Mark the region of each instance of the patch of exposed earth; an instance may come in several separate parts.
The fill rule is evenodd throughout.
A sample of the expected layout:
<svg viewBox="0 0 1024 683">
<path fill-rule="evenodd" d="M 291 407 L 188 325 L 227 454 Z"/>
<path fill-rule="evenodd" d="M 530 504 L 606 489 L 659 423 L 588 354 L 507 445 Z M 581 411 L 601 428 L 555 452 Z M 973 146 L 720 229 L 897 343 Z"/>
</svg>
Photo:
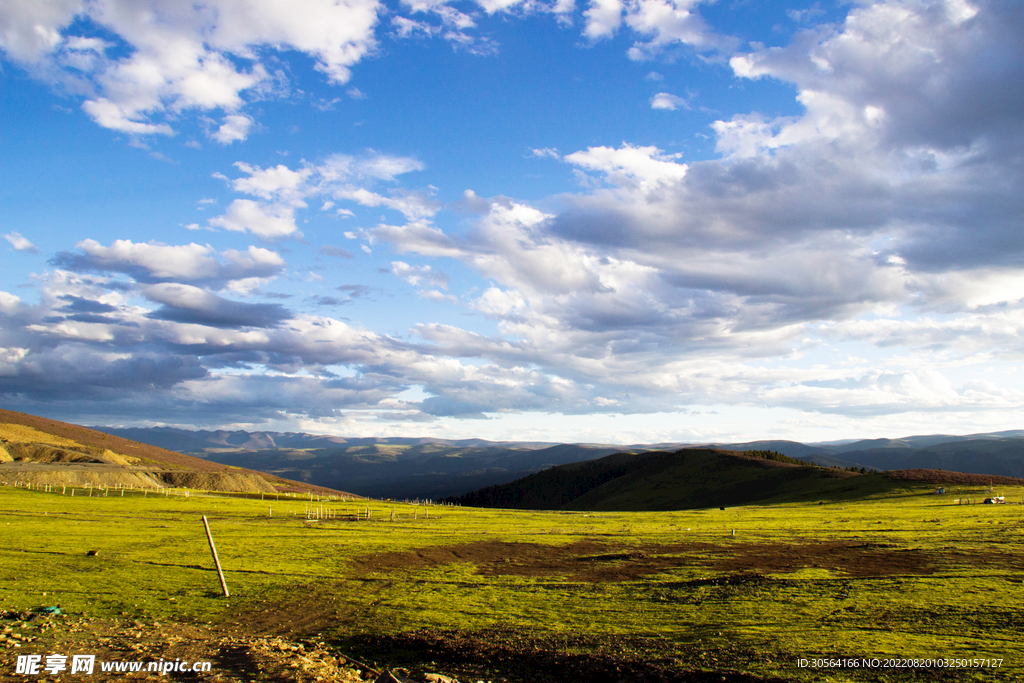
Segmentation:
<svg viewBox="0 0 1024 683">
<path fill-rule="evenodd" d="M 843 572 L 854 577 L 881 577 L 897 575 L 930 575 L 949 555 L 927 550 L 900 548 L 882 544 L 843 541 L 787 544 L 751 543 L 712 544 L 702 543 L 615 545 L 593 540 L 584 540 L 561 546 L 527 543 L 488 541 L 368 555 L 353 560 L 356 566 L 366 572 L 416 571 L 451 563 L 472 563 L 480 575 L 513 575 L 537 577 L 563 576 L 572 581 L 597 583 L 635 580 L 645 576 L 673 570 L 698 567 L 725 572 L 791 573 L 806 568 L 824 568 Z M 970 563 L 972 558 L 961 556 L 956 559 Z"/>
<path fill-rule="evenodd" d="M 348 645 L 359 653 L 361 644 L 371 651 L 387 648 L 397 657 L 401 654 L 435 662 L 459 673 L 461 680 L 478 680 L 482 677 L 504 680 L 543 683 L 580 682 L 637 683 L 785 683 L 786 679 L 758 677 L 728 669 L 728 661 L 769 660 L 770 654 L 740 647 L 710 650 L 697 646 L 682 648 L 677 644 L 647 637 L 615 636 L 592 637 L 571 635 L 547 637 L 528 634 L 512 629 L 492 629 L 471 633 L 455 630 L 423 629 L 415 632 L 395 635 L 354 638 Z M 502 672 L 502 678 L 493 677 L 493 670 Z M 416 669 L 413 664 L 410 669 L 415 675 Z"/>
<path fill-rule="evenodd" d="M 312 683 L 322 682 L 355 683 L 388 679 L 386 672 L 350 659 L 328 647 L 318 637 L 294 639 L 270 635 L 260 635 L 228 625 L 168 623 L 130 619 L 104 619 L 67 615 L 49 615 L 10 610 L 0 613 L 0 681 L 24 681 L 38 678 L 53 681 L 116 680 L 122 677 L 135 681 L 186 681 Z M 18 655 L 41 655 L 38 675 L 17 674 Z M 71 672 L 74 655 L 95 655 L 92 676 Z M 47 658 L 53 655 L 65 655 L 64 669 L 55 674 L 46 671 Z M 171 670 L 164 674 L 148 670 L 151 662 L 163 667 L 163 663 L 184 662 L 187 670 Z M 448 677 L 436 673 L 433 678 L 410 679 L 415 683 L 442 682 Z M 209 662 L 209 671 L 194 672 L 190 669 L 196 663 Z M 141 670 L 133 673 L 123 667 L 142 662 Z M 103 671 L 103 663 L 114 665 L 111 671 Z"/>
<path fill-rule="evenodd" d="M 314 683 L 460 683 L 545 683 L 549 681 L 598 681 L 642 683 L 784 683 L 784 679 L 757 677 L 726 669 L 726 656 L 765 657 L 764 653 L 708 651 L 699 648 L 684 655 L 672 643 L 659 643 L 640 637 L 585 638 L 572 636 L 550 639 L 527 636 L 512 629 L 467 633 L 455 630 L 421 630 L 414 633 L 380 636 L 360 635 L 328 643 L 318 634 L 311 620 L 288 636 L 260 634 L 233 622 L 214 624 L 189 624 L 132 619 L 104 619 L 62 614 L 50 615 L 12 610 L 0 612 L 0 681 L 46 680 L 71 682 L 83 680 L 84 672 L 71 673 L 73 655 L 94 655 L 92 680 L 178 681 Z M 18 656 L 39 655 L 38 674 L 17 673 Z M 149 670 L 149 663 L 184 663 L 186 667 L 163 674 Z M 55 673 L 45 671 L 50 656 L 63 654 L 65 669 Z M 196 662 L 210 662 L 209 671 L 190 671 Z M 383 654 L 390 660 L 387 666 L 376 664 L 371 658 Z M 289 606 L 298 609 L 313 607 L 298 600 Z M 143 663 L 140 671 L 123 668 L 132 663 Z M 689 662 L 712 670 L 687 670 Z M 103 663 L 115 665 L 112 671 L 103 670 Z M 363 660 L 351 657 L 356 651 Z"/>
</svg>

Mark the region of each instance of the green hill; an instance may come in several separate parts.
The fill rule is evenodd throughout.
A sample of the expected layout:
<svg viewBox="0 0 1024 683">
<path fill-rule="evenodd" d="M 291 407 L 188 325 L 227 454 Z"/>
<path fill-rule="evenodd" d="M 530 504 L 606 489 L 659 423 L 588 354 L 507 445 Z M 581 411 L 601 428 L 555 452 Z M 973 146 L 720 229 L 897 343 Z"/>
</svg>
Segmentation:
<svg viewBox="0 0 1024 683">
<path fill-rule="evenodd" d="M 684 449 L 674 452 L 620 453 L 595 460 L 553 467 L 508 484 L 490 487 L 448 500 L 466 506 L 532 509 L 597 510 L 611 511 L 670 510 L 730 506 L 753 503 L 783 502 L 821 497 L 836 498 L 861 496 L 883 491 L 896 485 L 890 478 L 874 474 L 867 475 L 834 468 L 823 468 L 765 451 L 734 452 L 715 449 Z"/>
</svg>

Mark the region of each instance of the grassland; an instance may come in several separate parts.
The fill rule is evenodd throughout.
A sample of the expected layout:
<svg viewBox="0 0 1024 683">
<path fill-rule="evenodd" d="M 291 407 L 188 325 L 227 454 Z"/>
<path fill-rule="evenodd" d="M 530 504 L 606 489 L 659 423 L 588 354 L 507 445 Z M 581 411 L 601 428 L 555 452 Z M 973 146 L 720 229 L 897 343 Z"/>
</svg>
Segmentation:
<svg viewBox="0 0 1024 683">
<path fill-rule="evenodd" d="M 308 521 L 309 498 L 254 499 L 209 495 L 140 497 L 136 491 L 89 497 L 0 486 L 0 601 L 6 610 L 57 604 L 66 612 L 102 619 L 123 618 L 230 626 L 255 633 L 321 634 L 329 643 L 361 657 L 399 665 L 426 657 L 497 681 L 583 680 L 586 661 L 642 674 L 650 680 L 687 670 L 805 681 L 884 680 L 1019 680 L 1024 677 L 1024 514 L 1023 489 L 1003 489 L 1008 505 L 956 505 L 953 500 L 987 496 L 983 488 L 953 488 L 943 495 L 912 486 L 866 498 L 675 512 L 545 512 L 432 507 L 426 520 L 423 507 L 370 501 L 370 521 L 350 518 L 367 503 L 320 502 L 339 517 Z M 993 658 L 1003 663 L 997 670 L 961 670 L 800 668 L 799 658 Z M 232 597 L 221 597 L 200 516 L 209 518 Z"/>
</svg>

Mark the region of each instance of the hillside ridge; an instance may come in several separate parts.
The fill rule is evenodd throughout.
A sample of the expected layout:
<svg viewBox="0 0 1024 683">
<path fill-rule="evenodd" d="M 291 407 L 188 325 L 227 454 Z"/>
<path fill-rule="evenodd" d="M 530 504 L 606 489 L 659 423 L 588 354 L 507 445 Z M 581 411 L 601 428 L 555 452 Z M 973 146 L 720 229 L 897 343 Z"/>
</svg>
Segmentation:
<svg viewBox="0 0 1024 683">
<path fill-rule="evenodd" d="M 672 452 L 621 453 L 594 460 L 554 467 L 506 484 L 489 487 L 446 500 L 454 504 L 478 507 L 595 511 L 638 511 L 675 510 L 772 503 L 865 497 L 912 485 L 1024 485 L 1024 479 L 926 469 L 900 470 L 882 473 L 850 468 L 824 467 L 769 451 L 730 451 L 722 449 L 687 448 Z"/>
<path fill-rule="evenodd" d="M 288 480 L 271 474 L 210 461 L 57 420 L 0 408 L 0 426 L 8 427 L 7 438 L 0 434 L 0 479 L 14 483 L 126 486 L 166 486 L 228 491 L 304 491 L 330 493 L 345 493 L 320 486 Z M 23 429 L 11 429 L 12 425 Z"/>
</svg>

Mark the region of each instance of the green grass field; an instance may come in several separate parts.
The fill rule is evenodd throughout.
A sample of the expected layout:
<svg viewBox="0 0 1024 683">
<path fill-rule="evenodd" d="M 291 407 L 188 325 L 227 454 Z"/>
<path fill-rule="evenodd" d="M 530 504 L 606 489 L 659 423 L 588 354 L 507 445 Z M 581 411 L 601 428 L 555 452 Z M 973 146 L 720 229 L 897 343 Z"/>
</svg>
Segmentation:
<svg viewBox="0 0 1024 683">
<path fill-rule="evenodd" d="M 985 497 L 984 489 L 963 487 L 938 496 L 924 489 L 906 489 L 865 499 L 658 513 L 544 512 L 431 507 L 429 519 L 411 505 L 370 501 L 371 520 L 306 520 L 307 499 L 256 500 L 222 496 L 142 496 L 137 492 L 87 497 L 0 487 L 0 597 L 5 608 L 30 609 L 58 603 L 65 612 L 169 621 L 227 623 L 257 631 L 321 632 L 326 640 L 382 661 L 403 656 L 399 636 L 418 631 L 531 640 L 577 655 L 629 646 L 680 670 L 734 671 L 799 680 L 1020 680 L 1024 674 L 1024 490 L 1003 489 L 1008 505 L 955 505 L 954 499 Z M 799 658 L 991 658 L 1002 661 L 998 670 L 872 670 L 801 668 Z M 222 598 L 201 521 L 208 516 L 232 596 Z M 366 503 L 320 502 L 344 516 L 366 508 Z"/>
</svg>

